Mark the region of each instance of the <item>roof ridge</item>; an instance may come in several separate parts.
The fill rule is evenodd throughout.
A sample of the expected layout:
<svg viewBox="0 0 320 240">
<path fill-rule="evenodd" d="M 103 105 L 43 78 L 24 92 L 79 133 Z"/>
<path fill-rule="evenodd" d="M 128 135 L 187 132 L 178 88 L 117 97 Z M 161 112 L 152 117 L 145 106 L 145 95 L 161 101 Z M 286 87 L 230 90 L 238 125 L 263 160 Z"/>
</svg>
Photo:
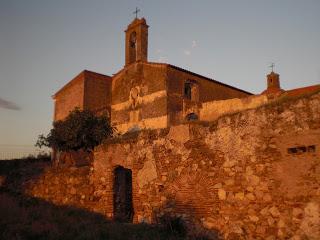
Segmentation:
<svg viewBox="0 0 320 240">
<path fill-rule="evenodd" d="M 52 98 L 55 98 L 57 94 L 58 94 L 63 90 L 72 85 L 74 82 L 79 81 L 81 80 L 80 76 L 83 75 L 84 78 L 86 72 L 91 73 L 102 76 L 110 78 L 113 78 L 110 76 L 106 75 L 95 72 L 88 70 L 85 69 L 83 70 L 78 74 L 74 77 L 62 87 L 53 95 L 52 94 Z"/>
<path fill-rule="evenodd" d="M 168 63 L 169 67 L 171 67 L 178 70 L 183 71 L 190 74 L 195 75 L 195 76 L 203 78 L 209 81 L 211 81 L 224 86 L 240 91 L 241 91 L 248 94 L 253 95 L 255 95 L 252 93 L 239 88 L 232 86 L 216 80 L 212 78 L 207 77 L 197 73 L 191 71 L 174 65 L 170 64 L 169 65 Z"/>
<path fill-rule="evenodd" d="M 250 95 L 255 95 L 252 93 L 239 88 L 232 86 L 216 80 L 202 75 L 191 71 L 174 65 L 166 63 L 152 62 L 147 61 L 147 62 L 140 61 L 139 63 L 154 65 L 160 65 L 170 67 L 175 69 L 181 71 L 203 78 L 209 81 L 211 81 L 224 86 L 243 92 Z M 123 71 L 134 64 L 138 63 L 136 62 L 134 62 L 130 64 L 126 66 L 125 66 L 111 77 L 115 77 L 118 75 Z"/>
<path fill-rule="evenodd" d="M 111 79 L 111 76 L 104 74 L 96 72 L 89 70 L 85 69 L 81 72 L 87 72 L 92 73 L 97 75 L 101 75 L 106 77 L 110 77 Z"/>
</svg>

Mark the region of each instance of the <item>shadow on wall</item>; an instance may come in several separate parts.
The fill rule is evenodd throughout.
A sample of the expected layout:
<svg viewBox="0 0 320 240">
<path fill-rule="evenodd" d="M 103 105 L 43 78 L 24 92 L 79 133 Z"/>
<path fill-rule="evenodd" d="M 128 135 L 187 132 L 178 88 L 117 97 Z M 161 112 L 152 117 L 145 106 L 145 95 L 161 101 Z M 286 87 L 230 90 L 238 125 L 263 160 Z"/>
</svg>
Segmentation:
<svg viewBox="0 0 320 240">
<path fill-rule="evenodd" d="M 50 157 L 45 157 L 41 158 L 29 158 L 10 160 L 0 160 L 0 187 L 2 190 L 5 189 L 9 191 L 21 194 L 25 193 L 23 189 L 29 180 L 36 180 L 40 177 L 47 167 L 51 167 L 51 162 Z"/>
<path fill-rule="evenodd" d="M 146 240 L 168 239 L 175 240 L 186 239 L 184 234 L 180 231 L 176 231 L 177 227 L 170 225 L 174 227 L 169 228 L 168 225 L 162 226 L 156 226 L 144 224 L 123 224 L 109 221 L 102 215 L 76 208 L 65 206 L 57 206 L 45 201 L 23 195 L 14 194 L 0 189 L 0 239 L 66 239 L 104 239 L 123 240 L 127 239 Z M 208 239 L 206 238 L 188 238 L 191 239 Z"/>
<path fill-rule="evenodd" d="M 181 233 L 165 227 L 155 226 L 144 224 L 123 224 L 109 221 L 102 215 L 80 209 L 67 206 L 57 206 L 45 201 L 38 199 L 8 192 L 4 190 L 0 190 L 0 239 L 44 239 L 48 240 L 55 239 L 62 239 L 66 240 L 70 239 L 104 239 L 123 240 L 127 239 L 146 240 L 169 239 L 176 240 L 185 239 Z"/>
<path fill-rule="evenodd" d="M 123 240 L 128 239 L 145 240 L 149 239 L 156 240 L 166 239 L 170 240 L 195 239 L 193 240 L 217 239 L 215 238 L 208 238 L 203 235 L 193 235 L 186 232 L 185 224 L 181 219 L 168 216 L 163 216 L 161 221 L 159 221 L 162 225 L 133 224 L 113 222 L 107 219 L 103 215 L 70 206 L 59 206 L 55 205 L 50 202 L 29 196 L 24 193 L 24 188 L 30 180 L 37 180 L 46 169 L 52 165 L 49 159 L 40 159 L 32 160 L 28 160 L 0 161 L 0 175 L 2 180 L 0 188 L 0 239 L 62 239 L 66 240 L 71 239 L 104 239 Z"/>
<path fill-rule="evenodd" d="M 224 239 L 220 233 L 217 229 L 213 229 L 209 230 L 204 228 L 200 222 L 194 218 L 190 218 L 190 216 L 195 216 L 197 211 L 192 205 L 188 204 L 177 203 L 173 198 L 172 200 L 168 201 L 161 207 L 157 210 L 159 211 L 153 212 L 154 220 L 157 223 L 165 227 L 167 231 L 176 233 L 186 238 L 185 239 L 210 240 L 217 240 Z"/>
<path fill-rule="evenodd" d="M 69 167 L 74 166 L 78 167 L 91 165 L 93 161 L 93 154 L 92 152 L 88 152 L 81 150 L 77 150 L 79 151 L 73 151 L 57 153 L 55 157 L 57 162 L 55 163 L 62 167 Z"/>
</svg>

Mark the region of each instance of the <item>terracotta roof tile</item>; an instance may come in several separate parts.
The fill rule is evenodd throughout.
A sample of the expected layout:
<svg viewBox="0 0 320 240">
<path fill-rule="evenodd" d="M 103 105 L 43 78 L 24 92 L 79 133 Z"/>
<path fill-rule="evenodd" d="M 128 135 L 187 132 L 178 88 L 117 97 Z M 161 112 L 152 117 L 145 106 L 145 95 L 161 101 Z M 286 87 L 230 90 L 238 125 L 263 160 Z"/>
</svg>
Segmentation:
<svg viewBox="0 0 320 240">
<path fill-rule="evenodd" d="M 310 86 L 299 88 L 286 91 L 285 94 L 289 96 L 297 96 L 302 95 L 308 93 L 310 93 L 320 90 L 320 85 L 312 85 L 314 86 Z"/>
</svg>

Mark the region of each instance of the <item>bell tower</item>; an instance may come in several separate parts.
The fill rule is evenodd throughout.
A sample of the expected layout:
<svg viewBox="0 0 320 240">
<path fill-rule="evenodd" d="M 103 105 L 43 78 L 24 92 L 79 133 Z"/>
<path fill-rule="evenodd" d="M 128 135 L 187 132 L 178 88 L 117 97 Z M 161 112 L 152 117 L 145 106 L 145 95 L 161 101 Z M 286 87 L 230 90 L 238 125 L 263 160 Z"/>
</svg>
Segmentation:
<svg viewBox="0 0 320 240">
<path fill-rule="evenodd" d="M 269 89 L 273 88 L 271 89 L 280 89 L 280 83 L 279 74 L 276 73 L 272 71 L 271 73 L 267 75 L 267 88 Z"/>
<path fill-rule="evenodd" d="M 148 27 L 150 27 L 146 24 L 146 20 L 144 18 L 140 19 L 139 18 L 135 18 L 130 24 L 125 31 L 125 39 L 126 43 L 125 44 L 125 65 L 128 65 L 135 62 L 140 61 L 147 61 L 148 45 Z"/>
<path fill-rule="evenodd" d="M 267 89 L 262 92 L 262 94 L 266 94 L 270 96 L 268 97 L 272 97 L 271 98 L 281 94 L 281 93 L 285 91 L 280 87 L 280 81 L 279 74 L 278 74 L 273 71 L 275 66 L 273 62 L 270 66 L 271 70 L 271 71 L 267 76 Z"/>
<path fill-rule="evenodd" d="M 284 91 L 280 86 L 280 81 L 279 74 L 276 73 L 272 71 L 272 72 L 267 75 L 267 89 L 262 92 L 262 94 L 266 94 L 270 96 L 275 96 L 280 94 Z"/>
</svg>

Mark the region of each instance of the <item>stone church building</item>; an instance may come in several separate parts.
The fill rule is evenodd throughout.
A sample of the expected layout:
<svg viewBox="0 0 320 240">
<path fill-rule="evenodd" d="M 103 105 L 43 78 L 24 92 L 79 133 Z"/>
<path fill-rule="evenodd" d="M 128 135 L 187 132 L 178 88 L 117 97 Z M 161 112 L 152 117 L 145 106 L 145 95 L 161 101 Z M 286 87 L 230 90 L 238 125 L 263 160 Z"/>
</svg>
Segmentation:
<svg viewBox="0 0 320 240">
<path fill-rule="evenodd" d="M 107 111 L 110 115 L 112 124 L 122 133 L 129 131 L 127 130 L 165 128 L 172 125 L 176 125 L 186 121 L 202 119 L 203 117 L 201 111 L 205 103 L 213 101 L 248 97 L 253 94 L 234 87 L 169 64 L 161 63 L 148 62 L 148 26 L 145 19 L 140 19 L 136 18 L 127 28 L 125 32 L 125 67 L 112 76 L 113 77 L 85 70 L 73 79 L 53 96 L 55 104 L 54 120 L 60 120 L 67 116 L 70 110 L 77 106 L 83 109 L 88 109 L 96 112 Z"/>
<path fill-rule="evenodd" d="M 54 121 L 64 119 L 75 107 L 91 110 L 98 114 L 107 113 L 113 126 L 117 128 L 119 136 L 109 140 L 95 148 L 92 164 L 88 166 L 68 168 L 50 169 L 34 183 L 29 183 L 29 194 L 62 205 L 72 205 L 102 214 L 107 217 L 137 223 L 156 223 L 161 216 L 178 217 L 192 225 L 218 232 L 226 239 L 320 239 L 320 163 L 320 84 L 286 91 L 281 88 L 279 74 L 272 71 L 267 77 L 267 89 L 260 94 L 254 94 L 166 63 L 148 62 L 148 26 L 145 19 L 135 18 L 125 30 L 125 66 L 113 76 L 109 76 L 85 70 L 69 82 L 54 95 Z"/>
<path fill-rule="evenodd" d="M 193 120 L 212 121 L 224 114 L 258 106 L 265 103 L 274 96 L 278 96 L 284 93 L 288 95 L 302 94 L 319 88 L 319 85 L 284 92 L 280 87 L 279 75 L 272 71 L 267 77 L 268 88 L 260 95 L 256 95 L 176 66 L 165 63 L 148 62 L 148 26 L 144 18 L 140 19 L 136 18 L 128 26 L 125 32 L 125 66 L 113 76 L 106 75 L 85 70 L 78 75 L 64 86 L 53 96 L 54 102 L 54 121 L 64 119 L 75 107 L 91 110 L 98 113 L 105 112 L 110 116 L 111 122 L 121 133 L 143 129 L 154 129 L 165 128 Z M 230 99 L 234 101 L 224 101 Z"/>
</svg>

